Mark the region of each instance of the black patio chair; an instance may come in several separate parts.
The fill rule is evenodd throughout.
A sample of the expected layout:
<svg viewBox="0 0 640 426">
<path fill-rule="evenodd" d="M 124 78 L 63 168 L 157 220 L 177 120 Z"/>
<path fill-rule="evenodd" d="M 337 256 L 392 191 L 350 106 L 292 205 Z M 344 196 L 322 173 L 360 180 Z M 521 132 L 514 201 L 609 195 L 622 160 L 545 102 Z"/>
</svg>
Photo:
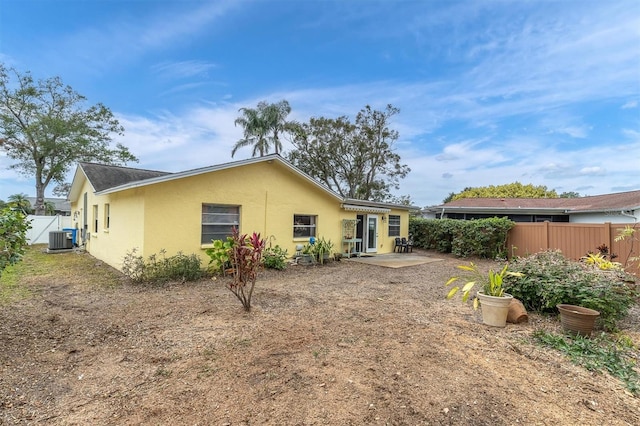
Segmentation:
<svg viewBox="0 0 640 426">
<path fill-rule="evenodd" d="M 413 243 L 411 239 L 409 239 L 402 237 L 401 240 L 401 245 L 403 249 L 404 252 L 409 253 L 407 252 L 412 252 Z"/>
<path fill-rule="evenodd" d="M 394 252 L 405 252 L 407 247 L 406 243 L 406 239 L 404 238 L 396 237 L 395 240 L 394 248 Z M 403 240 L 405 240 L 404 244 L 403 242 L 402 239 Z"/>
</svg>

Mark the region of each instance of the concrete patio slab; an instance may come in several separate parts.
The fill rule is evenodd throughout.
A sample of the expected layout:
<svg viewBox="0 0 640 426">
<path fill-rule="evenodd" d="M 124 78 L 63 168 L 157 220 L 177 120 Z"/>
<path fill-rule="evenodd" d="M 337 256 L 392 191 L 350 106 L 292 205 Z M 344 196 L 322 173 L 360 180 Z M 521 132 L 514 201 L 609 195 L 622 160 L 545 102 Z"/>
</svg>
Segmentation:
<svg viewBox="0 0 640 426">
<path fill-rule="evenodd" d="M 409 253 L 390 253 L 392 254 L 372 255 L 364 255 L 360 257 L 355 257 L 344 259 L 342 261 L 350 261 L 391 268 L 397 268 L 420 265 L 435 262 L 442 261 L 443 259 L 434 258 L 419 254 Z"/>
</svg>

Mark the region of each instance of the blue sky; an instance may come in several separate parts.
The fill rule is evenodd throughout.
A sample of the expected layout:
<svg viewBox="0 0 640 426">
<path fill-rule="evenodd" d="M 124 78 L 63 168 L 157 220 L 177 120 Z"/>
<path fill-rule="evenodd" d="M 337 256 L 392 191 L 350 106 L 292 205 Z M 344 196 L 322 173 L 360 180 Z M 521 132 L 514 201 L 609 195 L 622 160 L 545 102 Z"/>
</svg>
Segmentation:
<svg viewBox="0 0 640 426">
<path fill-rule="evenodd" d="M 412 170 L 396 194 L 408 194 L 417 206 L 438 204 L 450 193 L 472 186 L 500 185 L 516 181 L 589 195 L 640 189 L 640 1 L 523 1 L 423 1 L 137 0 L 0 0 L 0 62 L 40 78 L 57 76 L 88 98 L 88 105 L 101 102 L 110 107 L 125 128 L 125 136 L 115 139 L 127 145 L 141 161 L 130 166 L 165 171 L 178 171 L 230 161 L 231 148 L 243 132 L 233 124 L 240 107 L 255 107 L 259 101 L 288 100 L 293 110 L 290 118 L 304 122 L 313 116 L 335 117 L 346 115 L 352 119 L 366 104 L 381 110 L 389 103 L 401 109 L 390 125 L 401 134 L 395 149 Z M 0 200 L 16 193 L 35 194 L 34 182 L 7 170 L 10 160 L 0 153 Z M 240 149 L 234 159 L 250 158 L 251 148 Z"/>
</svg>

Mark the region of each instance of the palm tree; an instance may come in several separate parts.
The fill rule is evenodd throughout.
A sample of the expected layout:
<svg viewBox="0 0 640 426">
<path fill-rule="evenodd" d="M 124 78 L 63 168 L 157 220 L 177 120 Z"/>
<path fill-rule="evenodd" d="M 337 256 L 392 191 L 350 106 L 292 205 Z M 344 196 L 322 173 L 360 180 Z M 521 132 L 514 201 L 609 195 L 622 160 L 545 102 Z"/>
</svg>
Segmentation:
<svg viewBox="0 0 640 426">
<path fill-rule="evenodd" d="M 284 133 L 290 133 L 295 128 L 296 122 L 288 122 L 286 119 L 291 112 L 291 108 L 289 104 L 286 99 L 274 104 L 269 104 L 263 111 L 264 118 L 267 124 L 267 127 L 272 134 L 269 139 L 274 148 L 277 155 L 282 149 L 282 144 L 279 138 L 279 134 Z"/>
<path fill-rule="evenodd" d="M 262 158 L 268 151 L 268 143 L 266 137 L 266 127 L 260 112 L 260 107 L 264 102 L 258 103 L 258 109 L 246 108 L 242 108 L 238 111 L 242 112 L 243 116 L 236 119 L 234 123 L 236 126 L 241 125 L 244 129 L 244 138 L 239 140 L 234 146 L 231 153 L 233 157 L 239 148 L 253 145 L 253 150 L 252 157 L 255 157 L 258 152 Z"/>
<path fill-rule="evenodd" d="M 8 197 L 8 203 L 9 207 L 21 210 L 26 216 L 32 211 L 32 207 L 30 202 L 27 198 L 26 194 L 21 193 L 19 194 L 13 194 Z"/>
<path fill-rule="evenodd" d="M 48 216 L 54 216 L 55 214 L 55 207 L 56 207 L 54 203 L 50 201 L 45 201 L 44 204 L 45 215 Z"/>
<path fill-rule="evenodd" d="M 232 153 L 232 157 L 239 148 L 247 146 L 253 145 L 253 150 L 252 157 L 259 153 L 261 157 L 269 153 L 270 147 L 273 146 L 276 154 L 279 154 L 282 149 L 282 144 L 279 137 L 283 133 L 292 133 L 297 127 L 297 122 L 285 120 L 291 111 L 291 107 L 285 99 L 277 103 L 270 104 L 265 101 L 259 102 L 256 109 L 248 108 L 242 108 L 239 110 L 244 115 L 235 120 L 235 125 L 240 125 L 244 127 L 244 138 L 239 140 L 234 146 Z"/>
</svg>

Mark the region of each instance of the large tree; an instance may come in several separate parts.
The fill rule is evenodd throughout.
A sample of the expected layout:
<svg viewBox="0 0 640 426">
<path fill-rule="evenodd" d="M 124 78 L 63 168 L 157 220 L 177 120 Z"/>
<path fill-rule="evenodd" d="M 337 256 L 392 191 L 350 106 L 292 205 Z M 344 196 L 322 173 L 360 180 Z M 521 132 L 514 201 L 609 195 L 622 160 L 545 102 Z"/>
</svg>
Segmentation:
<svg viewBox="0 0 640 426">
<path fill-rule="evenodd" d="M 235 120 L 235 125 L 243 126 L 244 132 L 243 138 L 236 142 L 232 150 L 232 158 L 240 147 L 253 146 L 252 156 L 269 154 L 272 145 L 276 154 L 279 154 L 282 149 L 282 144 L 280 137 L 285 133 L 290 133 L 297 128 L 297 124 L 293 121 L 287 121 L 287 116 L 291 113 L 291 108 L 287 100 L 283 100 L 277 103 L 268 103 L 264 100 L 258 104 L 256 109 L 250 108 L 242 108 L 239 110 L 243 115 Z"/>
<path fill-rule="evenodd" d="M 35 81 L 29 72 L 23 73 L 0 64 L 0 149 L 17 162 L 9 166 L 22 174 L 35 179 L 36 195 L 35 214 L 40 215 L 44 213 L 44 200 L 45 190 L 52 181 L 63 185 L 67 173 L 76 161 L 95 161 L 107 164 L 120 164 L 138 160 L 120 143 L 113 149 L 110 145 L 113 135 L 122 135 L 124 130 L 110 110 L 100 103 L 85 107 L 86 98 L 64 84 L 59 77 Z M 11 77 L 15 78 L 13 85 Z"/>
<path fill-rule="evenodd" d="M 461 192 L 456 194 L 452 193 L 443 201 L 444 203 L 455 200 L 465 198 L 559 198 L 555 190 L 550 190 L 544 185 L 535 186 L 531 184 L 524 185 L 517 181 L 513 183 L 496 186 L 492 185 L 484 187 L 467 187 Z"/>
<path fill-rule="evenodd" d="M 344 197 L 381 201 L 392 201 L 391 189 L 399 188 L 399 179 L 406 177 L 410 170 L 408 166 L 401 164 L 401 159 L 394 149 L 394 144 L 399 137 L 398 132 L 389 128 L 390 119 L 399 112 L 398 108 L 388 105 L 384 111 L 374 110 L 368 105 L 357 114 L 354 124 L 345 116 L 334 118 L 311 118 L 309 122 L 301 125 L 299 131 L 293 139 L 294 149 L 286 155 L 291 163 Z"/>
</svg>

